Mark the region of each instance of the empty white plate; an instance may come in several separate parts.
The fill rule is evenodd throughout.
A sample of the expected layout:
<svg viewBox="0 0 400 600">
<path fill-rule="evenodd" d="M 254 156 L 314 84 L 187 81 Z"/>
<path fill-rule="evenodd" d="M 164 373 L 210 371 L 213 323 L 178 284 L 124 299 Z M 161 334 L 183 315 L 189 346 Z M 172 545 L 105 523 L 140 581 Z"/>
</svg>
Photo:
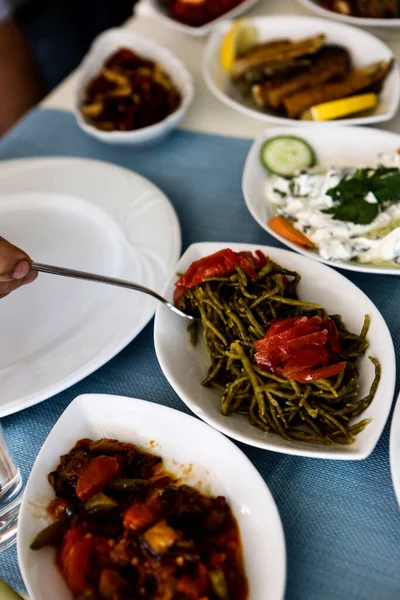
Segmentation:
<svg viewBox="0 0 400 600">
<path fill-rule="evenodd" d="M 155 321 L 154 336 L 157 357 L 164 374 L 173 388 L 187 406 L 199 417 L 220 431 L 233 438 L 254 446 L 278 452 L 327 459 L 355 460 L 365 458 L 372 452 L 384 428 L 392 404 L 396 375 L 394 347 L 388 327 L 378 309 L 363 292 L 338 272 L 298 254 L 277 248 L 234 243 L 205 243 L 192 244 L 181 257 L 173 273 L 183 273 L 194 261 L 225 248 L 230 248 L 236 251 L 254 251 L 259 249 L 277 263 L 291 270 L 297 271 L 302 276 L 298 289 L 300 299 L 322 305 L 329 314 L 340 314 L 349 331 L 361 332 L 365 314 L 369 314 L 371 321 L 368 337 L 369 345 L 368 352 L 359 361 L 360 385 L 360 397 L 367 395 L 374 377 L 374 368 L 367 356 L 376 357 L 382 366 L 382 375 L 374 400 L 356 421 L 370 419 L 369 425 L 358 435 L 352 445 L 339 445 L 323 446 L 319 444 L 285 440 L 273 432 L 266 433 L 249 423 L 248 417 L 237 413 L 227 417 L 222 415 L 220 409 L 220 394 L 214 389 L 201 386 L 201 382 L 207 375 L 210 363 L 202 338 L 196 347 L 191 346 L 186 322 L 161 304 L 157 309 Z M 165 291 L 165 297 L 171 300 L 177 276 L 173 275 Z"/>
<path fill-rule="evenodd" d="M 252 22 L 258 31 L 260 41 L 283 39 L 299 39 L 324 33 L 328 44 L 342 45 L 350 52 L 354 67 L 360 67 L 381 60 L 387 61 L 393 58 L 393 54 L 389 47 L 376 37 L 362 30 L 330 20 L 311 17 L 287 16 L 253 17 Z M 205 49 L 203 63 L 203 75 L 210 90 L 217 98 L 229 106 L 249 116 L 268 122 L 305 128 L 321 128 L 321 122 L 296 120 L 258 109 L 250 99 L 245 98 L 231 81 L 228 73 L 222 69 L 220 62 L 220 48 L 223 37 L 231 26 L 232 22 L 224 22 L 211 34 Z M 398 109 L 400 98 L 400 77 L 397 63 L 395 63 L 382 88 L 377 106 L 372 110 L 359 115 L 330 122 L 329 126 L 333 127 L 342 124 L 370 124 L 388 120 L 394 117 Z"/>
<path fill-rule="evenodd" d="M 165 195 L 146 179 L 128 170 L 102 162 L 80 159 L 54 158 L 22 160 L 0 163 L 0 230 L 2 236 L 27 251 L 36 262 L 47 263 L 131 280 L 160 291 L 165 284 L 165 278 L 180 254 L 180 229 L 174 210 Z M 40 274 L 36 281 L 1 300 L 0 323 L 2 342 L 0 349 L 0 417 L 15 412 L 48 398 L 77 382 L 104 364 L 129 343 L 142 329 L 154 314 L 155 300 L 136 292 L 93 283 Z"/>
<path fill-rule="evenodd" d="M 335 11 L 326 9 L 316 0 L 298 0 L 304 7 L 325 18 L 334 19 L 353 25 L 366 27 L 399 28 L 400 26 L 400 18 L 365 18 L 352 16 L 339 13 Z"/>
<path fill-rule="evenodd" d="M 301 137 L 308 142 L 315 151 L 317 163 L 324 168 L 328 168 L 333 165 L 354 167 L 374 164 L 379 153 L 390 152 L 395 153 L 400 147 L 400 135 L 375 129 L 359 127 L 332 127 L 321 125 L 319 129 L 301 130 Z M 293 250 L 314 259 L 332 266 L 352 271 L 380 274 L 400 275 L 400 268 L 375 265 L 363 264 L 356 261 L 336 261 L 323 259 L 316 250 L 303 248 L 285 239 L 276 233 L 269 227 L 268 221 L 277 213 L 265 195 L 265 186 L 269 174 L 260 162 L 260 151 L 263 144 L 266 140 L 279 135 L 299 135 L 299 131 L 294 128 L 280 128 L 264 130 L 253 144 L 247 157 L 243 174 L 242 185 L 243 193 L 247 207 L 253 217 L 265 231 Z"/>
<path fill-rule="evenodd" d="M 97 439 L 107 437 L 134 443 L 162 457 L 167 470 L 178 475 L 182 483 L 194 486 L 211 495 L 222 495 L 226 497 L 238 522 L 243 545 L 245 568 L 249 584 L 249 600 L 283 600 L 286 566 L 284 536 L 278 510 L 266 484 L 250 461 L 232 442 L 202 422 L 181 412 L 142 400 L 106 395 L 85 395 L 75 399 L 61 416 L 46 440 L 37 458 L 26 486 L 20 512 L 17 543 L 20 569 L 31 600 L 73 600 L 71 595 L 56 565 L 54 550 L 47 548 L 40 551 L 31 551 L 29 546 L 36 534 L 50 522 L 45 508 L 54 497 L 54 492 L 47 480 L 47 474 L 57 466 L 60 456 L 70 450 L 80 438 Z"/>
</svg>

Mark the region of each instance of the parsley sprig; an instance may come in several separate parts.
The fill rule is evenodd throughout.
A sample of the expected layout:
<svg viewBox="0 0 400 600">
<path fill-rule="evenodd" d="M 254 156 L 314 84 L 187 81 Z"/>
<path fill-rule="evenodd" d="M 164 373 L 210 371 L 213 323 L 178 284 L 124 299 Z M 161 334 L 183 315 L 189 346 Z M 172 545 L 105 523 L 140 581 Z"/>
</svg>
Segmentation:
<svg viewBox="0 0 400 600">
<path fill-rule="evenodd" d="M 400 170 L 395 168 L 380 167 L 376 169 L 365 168 L 359 169 L 350 176 L 344 177 L 336 187 L 332 188 L 326 192 L 335 202 L 333 207 L 322 211 L 333 216 L 335 220 L 349 221 L 356 224 L 365 225 L 370 224 L 380 212 L 386 209 L 390 204 L 400 201 Z M 366 202 L 366 197 L 370 191 L 376 197 L 377 203 Z"/>
</svg>

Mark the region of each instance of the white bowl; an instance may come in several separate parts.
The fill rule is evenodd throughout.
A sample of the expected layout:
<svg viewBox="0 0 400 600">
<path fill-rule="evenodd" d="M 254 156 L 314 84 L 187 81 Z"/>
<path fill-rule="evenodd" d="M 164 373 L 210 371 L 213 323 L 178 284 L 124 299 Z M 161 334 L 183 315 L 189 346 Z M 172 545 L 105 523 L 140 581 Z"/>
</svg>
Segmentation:
<svg viewBox="0 0 400 600">
<path fill-rule="evenodd" d="M 194 96 L 194 87 L 192 77 L 183 63 L 167 49 L 127 28 L 116 28 L 105 31 L 95 39 L 82 63 L 75 98 L 74 113 L 79 127 L 93 137 L 103 142 L 114 144 L 140 145 L 160 141 L 169 133 L 176 128 L 186 113 Z M 80 107 L 84 99 L 84 91 L 88 82 L 100 72 L 106 60 L 117 50 L 123 47 L 127 48 L 160 63 L 164 69 L 170 76 L 182 95 L 182 101 L 178 109 L 161 121 L 151 126 L 131 131 L 103 131 L 86 122 L 80 111 Z"/>
<path fill-rule="evenodd" d="M 302 130 L 301 135 L 311 146 L 315 151 L 318 163 L 323 167 L 328 168 L 334 163 L 347 166 L 364 166 L 372 164 L 380 152 L 396 152 L 400 145 L 400 135 L 372 128 L 354 127 L 331 127 L 322 125 L 317 129 Z M 275 209 L 269 202 L 265 195 L 264 189 L 268 174 L 260 161 L 260 151 L 263 144 L 267 139 L 280 135 L 299 135 L 295 128 L 281 127 L 264 130 L 252 145 L 246 160 L 242 181 L 242 189 L 247 207 L 252 216 L 264 230 L 291 249 L 304 255 L 329 265 L 347 270 L 367 273 L 400 275 L 400 268 L 362 264 L 356 261 L 336 261 L 323 259 L 316 250 L 303 248 L 285 239 L 276 233 L 269 227 L 268 222 L 276 213 Z"/>
<path fill-rule="evenodd" d="M 250 461 L 237 447 L 223 436 L 200 421 L 181 412 L 150 402 L 117 396 L 92 394 L 78 397 L 69 406 L 52 429 L 36 460 L 26 486 L 20 512 L 17 543 L 20 569 L 31 600 L 73 600 L 71 595 L 56 565 L 54 550 L 49 548 L 38 551 L 29 550 L 29 545 L 37 533 L 51 521 L 44 509 L 55 496 L 46 475 L 57 466 L 60 456 L 70 450 L 78 439 L 109 437 L 134 443 L 163 457 L 166 468 L 175 473 L 187 484 L 192 485 L 214 495 L 225 495 L 240 526 L 246 572 L 249 584 L 249 600 L 283 600 L 286 565 L 284 536 L 278 510 L 266 484 Z"/>
<path fill-rule="evenodd" d="M 249 10 L 253 6 L 260 0 L 243 0 L 243 2 L 220 17 L 209 22 L 202 26 L 198 27 L 190 26 L 175 20 L 169 16 L 168 11 L 156 0 L 143 0 L 137 8 L 143 13 L 148 13 L 156 17 L 167 26 L 188 35 L 199 37 L 207 36 L 216 26 L 219 23 L 225 19 L 230 18 L 235 18 Z"/>
<path fill-rule="evenodd" d="M 397 398 L 390 429 L 390 442 L 389 446 L 391 475 L 395 494 L 400 507 L 400 393 Z"/>
<path fill-rule="evenodd" d="M 350 446 L 333 445 L 329 446 L 286 440 L 271 432 L 266 433 L 251 425 L 246 416 L 236 414 L 226 417 L 221 414 L 219 393 L 210 388 L 202 387 L 200 383 L 208 372 L 209 361 L 202 341 L 195 347 L 191 347 L 185 321 L 162 305 L 156 311 L 154 338 L 157 357 L 164 374 L 173 388 L 183 401 L 195 414 L 220 431 L 233 438 L 253 446 L 284 453 L 317 458 L 351 460 L 364 459 L 372 452 L 383 430 L 392 404 L 395 382 L 395 359 L 393 343 L 387 326 L 380 312 L 366 295 L 342 275 L 330 268 L 300 255 L 276 248 L 234 243 L 198 243 L 190 246 L 179 261 L 173 273 L 184 272 L 193 261 L 227 247 L 237 251 L 260 249 L 274 261 L 301 274 L 302 278 L 298 288 L 300 297 L 305 300 L 320 304 L 331 314 L 341 314 L 349 330 L 357 332 L 361 330 L 366 313 L 371 317 L 371 323 L 368 339 L 370 343 L 368 354 L 377 358 L 382 366 L 382 377 L 373 401 L 360 418 L 371 419 L 371 423 L 356 437 L 356 441 Z M 360 396 L 366 395 L 374 378 L 374 368 L 366 354 L 360 361 Z M 171 299 L 177 278 L 174 274 L 164 292 L 166 298 Z"/>
<path fill-rule="evenodd" d="M 359 29 L 331 21 L 313 17 L 287 16 L 277 17 L 259 17 L 251 20 L 258 30 L 260 40 L 267 41 L 282 38 L 297 39 L 322 33 L 326 35 L 327 43 L 342 45 L 349 50 L 355 68 L 381 60 L 389 61 L 394 57 L 389 47 L 373 35 Z M 203 62 L 203 76 L 211 92 L 220 100 L 229 106 L 251 117 L 268 122 L 285 125 L 294 125 L 304 128 L 321 127 L 320 122 L 304 121 L 278 116 L 270 112 L 260 110 L 248 99 L 244 98 L 231 81 L 227 72 L 222 69 L 219 57 L 221 40 L 233 23 L 225 22 L 211 35 L 206 45 Z M 395 116 L 400 102 L 400 73 L 396 62 L 385 81 L 376 107 L 360 116 L 345 118 L 328 122 L 329 126 L 348 124 L 370 124 L 389 120 Z"/>
<path fill-rule="evenodd" d="M 386 19 L 354 17 L 355 16 L 349 16 L 323 8 L 316 0 L 298 0 L 304 7 L 323 17 L 331 19 L 335 19 L 342 22 L 359 26 L 368 27 L 380 27 L 387 28 L 400 27 L 400 18 Z"/>
</svg>

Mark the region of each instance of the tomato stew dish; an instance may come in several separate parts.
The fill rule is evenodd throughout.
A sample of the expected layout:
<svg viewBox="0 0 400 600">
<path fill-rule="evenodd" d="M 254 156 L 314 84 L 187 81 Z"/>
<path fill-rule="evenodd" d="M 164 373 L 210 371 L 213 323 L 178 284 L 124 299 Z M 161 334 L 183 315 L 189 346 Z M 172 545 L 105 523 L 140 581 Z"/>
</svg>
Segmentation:
<svg viewBox="0 0 400 600">
<path fill-rule="evenodd" d="M 160 0 L 160 4 L 164 5 L 173 19 L 187 25 L 195 27 L 199 27 L 204 25 L 215 19 L 220 17 L 243 2 L 245 0 L 198 0 L 194 1 L 182 0 Z"/>
<path fill-rule="evenodd" d="M 238 525 L 225 498 L 207 496 L 192 487 L 180 484 L 176 477 L 166 471 L 159 456 L 143 452 L 133 444 L 107 439 L 96 440 L 81 439 L 69 453 L 61 457 L 57 469 L 48 476 L 57 497 L 49 504 L 48 511 L 54 522 L 38 534 L 30 546 L 34 551 L 48 545 L 57 547 L 57 563 L 74 598 L 90 600 L 246 600 L 248 596 Z"/>
</svg>

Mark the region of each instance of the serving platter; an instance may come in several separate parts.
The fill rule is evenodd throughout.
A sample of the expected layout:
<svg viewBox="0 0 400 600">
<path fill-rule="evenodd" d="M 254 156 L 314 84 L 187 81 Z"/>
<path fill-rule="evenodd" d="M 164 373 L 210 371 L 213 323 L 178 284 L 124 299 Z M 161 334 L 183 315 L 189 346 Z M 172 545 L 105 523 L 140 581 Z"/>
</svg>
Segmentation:
<svg viewBox="0 0 400 600">
<path fill-rule="evenodd" d="M 139 399 L 107 395 L 92 394 L 77 397 L 61 416 L 50 433 L 35 462 L 26 486 L 20 513 L 17 544 L 20 569 L 31 600 L 72 600 L 72 596 L 57 568 L 53 549 L 47 548 L 38 552 L 30 550 L 29 545 L 37 533 L 51 521 L 44 508 L 54 497 L 54 492 L 47 480 L 47 474 L 57 466 L 60 456 L 70 450 L 79 438 L 97 439 L 105 437 L 133 443 L 146 450 L 162 457 L 167 470 L 177 475 L 182 483 L 195 486 L 205 494 L 226 496 L 238 523 L 241 534 L 245 567 L 249 585 L 249 600 L 283 600 L 286 575 L 285 543 L 281 521 L 273 498 L 264 480 L 243 452 L 224 436 L 200 421 L 179 411 Z"/>
<path fill-rule="evenodd" d="M 400 147 L 400 135 L 376 129 L 357 127 L 338 127 L 334 128 L 322 125 L 317 129 L 301 130 L 301 136 L 315 151 L 317 163 L 324 168 L 328 168 L 333 165 L 354 167 L 355 166 L 367 166 L 375 161 L 378 154 L 385 152 L 396 152 Z M 263 131 L 253 144 L 248 154 L 243 172 L 242 189 L 247 208 L 253 217 L 266 232 L 274 237 L 291 249 L 303 255 L 332 266 L 351 271 L 380 274 L 400 275 L 400 268 L 394 267 L 369 264 L 362 264 L 356 261 L 336 261 L 323 259 L 316 250 L 304 248 L 287 240 L 271 229 L 267 222 L 275 215 L 275 209 L 265 196 L 265 185 L 269 174 L 261 163 L 260 156 L 261 148 L 265 141 L 276 136 L 285 135 L 299 135 L 298 129 L 287 128 L 273 128 Z"/>
<path fill-rule="evenodd" d="M 393 53 L 387 45 L 376 37 L 362 30 L 344 24 L 315 17 L 286 16 L 254 17 L 251 21 L 257 31 L 260 41 L 283 39 L 298 39 L 325 33 L 327 44 L 334 44 L 345 47 L 350 53 L 355 67 L 360 67 L 380 60 L 387 61 L 394 59 Z M 220 48 L 223 38 L 233 24 L 229 21 L 221 24 L 208 39 L 203 58 L 203 76 L 210 91 L 223 103 L 246 115 L 266 122 L 312 129 L 321 127 L 321 123 L 313 121 L 305 121 L 287 118 L 266 110 L 262 111 L 240 93 L 232 83 L 228 73 L 224 71 L 220 63 Z M 329 122 L 329 126 L 372 124 L 392 119 L 396 114 L 400 100 L 400 76 L 398 67 L 396 62 L 385 81 L 376 107 L 360 115 Z"/>
<path fill-rule="evenodd" d="M 183 273 L 194 261 L 225 248 L 230 248 L 235 251 L 251 251 L 260 250 L 278 264 L 302 275 L 298 290 L 300 299 L 322 305 L 328 314 L 339 314 L 350 331 L 361 331 L 365 315 L 369 315 L 371 322 L 368 338 L 369 344 L 368 353 L 359 360 L 360 397 L 366 396 L 374 378 L 374 368 L 367 356 L 374 356 L 382 366 L 382 374 L 374 400 L 356 421 L 370 419 L 370 423 L 356 438 L 352 445 L 333 444 L 329 446 L 298 441 L 288 441 L 272 432 L 265 432 L 250 424 L 247 416 L 235 413 L 227 417 L 220 413 L 220 393 L 212 388 L 201 386 L 201 382 L 207 375 L 210 362 L 202 337 L 196 346 L 192 346 L 185 321 L 162 305 L 157 308 L 154 332 L 154 339 L 157 358 L 165 376 L 182 401 L 200 418 L 230 437 L 253 446 L 282 453 L 326 459 L 357 460 L 366 458 L 373 450 L 382 432 L 390 411 L 393 398 L 396 375 L 394 348 L 389 330 L 379 310 L 363 292 L 338 272 L 305 256 L 273 247 L 246 244 L 205 242 L 191 245 L 180 259 L 164 292 L 166 299 L 172 299 L 177 272 Z"/>
</svg>

